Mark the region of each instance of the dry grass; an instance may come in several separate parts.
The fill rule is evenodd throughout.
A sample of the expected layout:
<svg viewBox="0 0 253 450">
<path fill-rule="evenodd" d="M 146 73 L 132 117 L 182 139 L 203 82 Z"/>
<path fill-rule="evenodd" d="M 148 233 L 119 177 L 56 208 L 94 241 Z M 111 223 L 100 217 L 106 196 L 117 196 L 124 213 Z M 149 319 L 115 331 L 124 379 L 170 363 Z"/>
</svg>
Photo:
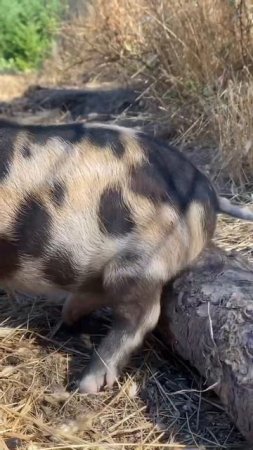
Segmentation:
<svg viewBox="0 0 253 450">
<path fill-rule="evenodd" d="M 223 170 L 225 170 L 233 175 L 233 179 L 241 184 L 245 183 L 249 184 L 252 183 L 253 155 L 253 117 L 252 113 L 253 109 L 253 79 L 250 74 L 244 81 L 230 81 L 227 87 L 217 98 L 216 103 L 213 107 L 213 115 L 214 123 L 220 137 L 220 146 L 223 152 Z"/>
<path fill-rule="evenodd" d="M 58 80 L 65 82 L 75 75 L 82 79 L 117 79 L 128 82 L 145 81 L 149 87 L 147 93 L 151 100 L 163 110 L 169 121 L 175 123 L 178 138 L 182 140 L 194 140 L 205 137 L 221 148 L 223 163 L 235 181 L 243 182 L 251 176 L 253 166 L 252 149 L 252 102 L 253 80 L 251 75 L 253 66 L 253 8 L 251 0 L 158 0 L 107 0 L 95 0 L 95 4 L 88 17 L 79 17 L 76 21 L 65 26 L 59 53 L 58 70 Z"/>
<path fill-rule="evenodd" d="M 0 102 L 12 101 L 14 99 L 22 96 L 30 84 L 36 82 L 37 74 L 21 75 L 6 75 L 0 74 Z"/>
<path fill-rule="evenodd" d="M 0 306 L 2 324 L 0 328 L 0 449 L 19 448 L 27 450 L 86 449 L 107 450 L 117 449 L 124 450 L 169 449 L 173 450 L 205 448 L 200 445 L 231 449 L 232 443 L 240 443 L 240 437 L 233 428 L 217 399 L 211 392 L 201 394 L 201 380 L 190 368 L 184 367 L 171 355 L 168 366 L 168 354 L 164 354 L 162 345 L 156 337 L 149 338 L 144 348 L 132 361 L 118 387 L 112 392 L 106 391 L 97 395 L 79 395 L 76 391 L 75 384 L 90 357 L 91 350 L 99 335 L 104 334 L 109 322 L 98 317 L 86 325 L 85 333 L 89 332 L 89 327 L 93 329 L 93 334 L 75 333 L 60 329 L 56 332 L 61 309 L 56 305 L 47 305 L 43 300 L 23 300 L 14 310 L 6 298 L 2 296 Z"/>
</svg>

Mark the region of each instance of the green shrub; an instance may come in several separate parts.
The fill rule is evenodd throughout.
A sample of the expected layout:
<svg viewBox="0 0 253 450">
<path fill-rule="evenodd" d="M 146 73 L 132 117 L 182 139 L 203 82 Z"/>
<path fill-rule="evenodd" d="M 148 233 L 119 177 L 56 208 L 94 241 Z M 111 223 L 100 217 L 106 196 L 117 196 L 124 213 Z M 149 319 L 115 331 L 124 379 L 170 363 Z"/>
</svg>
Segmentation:
<svg viewBox="0 0 253 450">
<path fill-rule="evenodd" d="M 0 70 L 16 70 L 23 71 L 38 68 L 51 46 L 59 24 L 60 17 L 64 7 L 63 0 L 0 0 Z"/>
</svg>

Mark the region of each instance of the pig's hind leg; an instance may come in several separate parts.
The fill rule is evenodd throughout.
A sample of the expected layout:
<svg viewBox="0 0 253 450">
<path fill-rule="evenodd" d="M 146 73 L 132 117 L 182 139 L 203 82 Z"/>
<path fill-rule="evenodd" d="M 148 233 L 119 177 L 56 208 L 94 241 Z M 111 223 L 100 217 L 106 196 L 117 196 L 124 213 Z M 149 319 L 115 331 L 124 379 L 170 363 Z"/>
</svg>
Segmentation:
<svg viewBox="0 0 253 450">
<path fill-rule="evenodd" d="M 162 284 L 146 278 L 134 275 L 130 266 L 128 271 L 126 266 L 121 265 L 120 259 L 117 265 L 114 261 L 112 269 L 107 270 L 107 274 L 105 278 L 105 283 L 107 294 L 112 300 L 113 308 L 115 316 L 113 325 L 109 333 L 102 341 L 91 361 L 80 383 L 80 392 L 97 393 L 106 383 L 110 388 L 117 379 L 119 372 L 126 363 L 132 352 L 141 345 L 146 334 L 154 329 L 158 321 L 160 312 L 160 301 Z"/>
</svg>

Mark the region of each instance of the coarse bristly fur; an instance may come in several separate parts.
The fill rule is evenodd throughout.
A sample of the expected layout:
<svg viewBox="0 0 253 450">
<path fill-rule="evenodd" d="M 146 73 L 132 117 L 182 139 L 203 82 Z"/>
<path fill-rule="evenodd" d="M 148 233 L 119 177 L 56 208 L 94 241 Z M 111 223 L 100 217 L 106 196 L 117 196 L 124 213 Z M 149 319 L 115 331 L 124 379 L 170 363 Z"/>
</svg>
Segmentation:
<svg viewBox="0 0 253 450">
<path fill-rule="evenodd" d="M 0 282 L 6 289 L 50 296 L 63 295 L 67 297 L 63 309 L 63 318 L 66 323 L 73 324 L 82 316 L 104 306 L 111 306 L 115 314 L 115 322 L 93 357 L 80 383 L 80 391 L 85 392 L 97 392 L 105 383 L 111 387 L 130 354 L 141 344 L 146 334 L 154 328 L 159 318 L 161 292 L 164 284 L 194 261 L 214 234 L 217 212 L 223 212 L 253 221 L 253 214 L 232 205 L 226 200 L 218 197 L 211 183 L 182 153 L 163 142 L 131 129 L 100 124 L 88 124 L 77 123 L 52 126 L 32 126 L 0 121 L 0 209 L 1 213 L 0 230 Z"/>
</svg>

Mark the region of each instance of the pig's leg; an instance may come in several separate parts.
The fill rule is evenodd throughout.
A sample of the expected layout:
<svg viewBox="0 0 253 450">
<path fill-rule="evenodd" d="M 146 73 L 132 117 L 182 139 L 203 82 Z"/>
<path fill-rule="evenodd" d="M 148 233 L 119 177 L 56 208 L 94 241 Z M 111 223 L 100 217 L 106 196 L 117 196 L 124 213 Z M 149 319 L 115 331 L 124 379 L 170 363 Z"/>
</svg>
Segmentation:
<svg viewBox="0 0 253 450">
<path fill-rule="evenodd" d="M 106 300 L 104 295 L 99 293 L 87 292 L 89 293 L 85 293 L 75 294 L 68 297 L 63 306 L 62 313 L 62 319 L 64 323 L 68 325 L 72 325 L 83 317 L 88 315 L 104 306 L 107 306 Z"/>
<path fill-rule="evenodd" d="M 114 300 L 115 320 L 111 330 L 101 343 L 80 383 L 80 392 L 95 393 L 105 384 L 111 387 L 115 382 L 120 370 L 126 364 L 127 360 L 133 351 L 142 344 L 145 335 L 155 327 L 158 321 L 160 312 L 160 299 L 162 286 L 151 281 L 129 277 L 122 279 L 122 277 L 112 284 L 108 286 L 108 293 Z"/>
</svg>

